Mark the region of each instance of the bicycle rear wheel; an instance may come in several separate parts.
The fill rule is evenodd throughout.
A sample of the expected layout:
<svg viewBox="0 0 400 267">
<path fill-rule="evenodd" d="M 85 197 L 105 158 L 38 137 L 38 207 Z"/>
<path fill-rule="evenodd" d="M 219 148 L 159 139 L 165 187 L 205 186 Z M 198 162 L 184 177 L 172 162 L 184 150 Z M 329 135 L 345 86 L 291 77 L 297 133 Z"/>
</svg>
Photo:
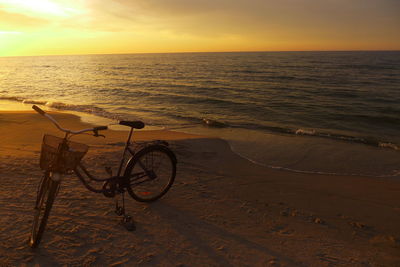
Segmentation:
<svg viewBox="0 0 400 267">
<path fill-rule="evenodd" d="M 126 188 L 131 197 L 140 202 L 151 202 L 160 198 L 169 190 L 173 183 L 176 175 L 176 158 L 173 152 L 168 147 L 161 145 L 152 145 L 147 147 L 146 147 L 135 154 L 132 161 L 128 165 L 125 172 L 126 184 Z"/>
<path fill-rule="evenodd" d="M 34 217 L 32 224 L 32 228 L 30 237 L 29 241 L 29 245 L 33 248 L 37 247 L 40 242 L 47 223 L 48 218 L 58 190 L 61 182 L 52 180 L 48 172 L 46 172 L 40 183 L 36 202 L 35 206 Z"/>
</svg>

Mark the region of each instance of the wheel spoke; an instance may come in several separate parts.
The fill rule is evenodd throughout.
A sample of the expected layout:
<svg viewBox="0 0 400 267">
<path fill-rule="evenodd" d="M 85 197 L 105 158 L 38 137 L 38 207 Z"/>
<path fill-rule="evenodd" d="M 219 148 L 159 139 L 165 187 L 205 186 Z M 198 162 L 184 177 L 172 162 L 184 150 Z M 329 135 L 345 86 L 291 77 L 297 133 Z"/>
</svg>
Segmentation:
<svg viewBox="0 0 400 267">
<path fill-rule="evenodd" d="M 134 183 L 130 183 L 130 185 L 134 187 L 135 186 L 137 186 L 144 183 L 148 182 L 152 180 L 151 178 L 149 178 L 139 181 L 135 181 Z"/>
<path fill-rule="evenodd" d="M 31 236 L 29 242 L 31 247 L 35 247 L 39 244 L 40 240 L 45 228 L 49 214 L 59 187 L 59 182 L 55 182 L 46 174 L 42 179 L 41 183 L 39 187 L 37 199 L 35 206 L 35 210 L 34 219 L 32 223 L 32 229 Z"/>
<path fill-rule="evenodd" d="M 128 172 L 129 182 L 130 187 L 127 188 L 132 197 L 139 201 L 152 201 L 157 199 L 166 193 L 174 181 L 176 169 L 175 161 L 173 160 L 174 156 L 172 152 L 166 147 L 158 145 L 154 145 L 145 148 L 137 153 L 135 157 L 132 165 L 127 168 Z"/>
</svg>

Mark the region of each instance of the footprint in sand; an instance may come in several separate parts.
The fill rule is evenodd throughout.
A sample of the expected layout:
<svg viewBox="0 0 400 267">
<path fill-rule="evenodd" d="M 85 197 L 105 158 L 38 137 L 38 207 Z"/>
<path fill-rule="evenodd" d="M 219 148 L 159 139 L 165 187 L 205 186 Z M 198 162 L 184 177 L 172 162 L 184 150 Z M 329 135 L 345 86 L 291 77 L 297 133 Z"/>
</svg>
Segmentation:
<svg viewBox="0 0 400 267">
<path fill-rule="evenodd" d="M 350 263 L 342 259 L 336 257 L 330 256 L 324 253 L 321 253 L 316 255 L 321 261 L 326 262 L 333 265 L 338 265 L 347 264 Z"/>
<path fill-rule="evenodd" d="M 287 225 L 275 225 L 269 232 L 271 233 L 285 236 L 289 236 L 294 234 L 294 230 L 288 229 L 287 230 Z"/>
</svg>

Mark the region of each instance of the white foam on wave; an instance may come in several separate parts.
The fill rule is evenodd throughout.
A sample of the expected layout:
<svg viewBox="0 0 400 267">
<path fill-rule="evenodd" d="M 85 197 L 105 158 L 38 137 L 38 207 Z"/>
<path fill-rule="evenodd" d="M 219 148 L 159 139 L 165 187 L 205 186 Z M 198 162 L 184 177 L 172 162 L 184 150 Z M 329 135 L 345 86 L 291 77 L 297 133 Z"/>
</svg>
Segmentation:
<svg viewBox="0 0 400 267">
<path fill-rule="evenodd" d="M 392 143 L 388 143 L 380 142 L 379 145 L 379 147 L 388 148 L 395 150 L 398 150 L 396 151 L 400 150 L 400 147 L 397 145 Z"/>
<path fill-rule="evenodd" d="M 117 119 L 118 115 L 114 114 L 94 105 L 78 105 L 65 103 L 61 102 L 57 102 L 44 100 L 38 100 L 25 98 L 18 96 L 0 96 L 0 100 L 7 100 L 20 102 L 24 104 L 34 104 L 46 106 L 46 107 L 61 110 L 65 110 L 76 111 L 95 115 L 107 118 L 113 119 Z"/>
<path fill-rule="evenodd" d="M 25 99 L 21 101 L 23 102 L 21 103 L 26 104 L 33 104 L 42 105 L 46 105 L 47 103 L 47 101 L 45 101 L 33 100 Z"/>
<path fill-rule="evenodd" d="M 24 98 L 16 96 L 0 96 L 1 101 L 2 100 L 6 100 L 15 101 L 21 102 L 25 99 Z"/>
<path fill-rule="evenodd" d="M 59 110 L 78 112 L 84 114 L 94 115 L 95 116 L 113 120 L 123 120 L 122 116 L 121 115 L 109 112 L 102 108 L 98 107 L 94 105 L 79 105 L 69 104 L 61 102 L 57 102 L 47 101 L 44 106 L 51 108 Z"/>
<path fill-rule="evenodd" d="M 143 118 L 138 117 L 132 114 L 126 113 L 116 113 L 110 112 L 100 107 L 93 105 L 89 104 L 83 105 L 70 104 L 62 102 L 44 100 L 40 100 L 25 98 L 18 96 L 0 96 L 0 100 L 8 101 L 13 102 L 18 102 L 27 105 L 40 105 L 44 107 L 49 109 L 53 109 L 63 111 L 69 111 L 75 113 L 85 121 L 89 118 L 86 116 L 91 116 L 99 118 L 98 120 L 92 118 L 88 121 L 93 122 L 105 121 L 101 119 L 104 119 L 113 121 L 128 120 L 143 120 Z M 158 130 L 166 128 L 164 126 L 160 126 L 156 123 L 150 120 L 144 120 L 147 130 L 156 129 Z"/>
<path fill-rule="evenodd" d="M 316 131 L 312 129 L 311 130 L 301 129 L 297 129 L 295 132 L 296 135 L 315 135 Z"/>
</svg>

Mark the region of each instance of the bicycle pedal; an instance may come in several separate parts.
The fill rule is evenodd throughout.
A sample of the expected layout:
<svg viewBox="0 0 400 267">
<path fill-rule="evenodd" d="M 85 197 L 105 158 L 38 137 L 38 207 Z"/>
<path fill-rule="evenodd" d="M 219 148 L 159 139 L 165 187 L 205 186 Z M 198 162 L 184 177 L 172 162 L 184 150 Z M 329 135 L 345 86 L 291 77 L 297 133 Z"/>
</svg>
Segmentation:
<svg viewBox="0 0 400 267">
<path fill-rule="evenodd" d="M 115 185 L 113 181 L 107 181 L 103 183 L 102 191 L 103 189 L 103 195 L 106 197 L 111 198 L 115 197 L 116 193 L 116 189 Z"/>
<path fill-rule="evenodd" d="M 136 227 L 134 222 L 131 216 L 127 215 L 122 218 L 122 223 L 126 229 L 126 230 L 131 231 L 137 230 L 136 229 Z"/>
<path fill-rule="evenodd" d="M 116 207 L 115 212 L 118 216 L 120 216 L 124 214 L 124 209 L 121 207 Z"/>
</svg>

